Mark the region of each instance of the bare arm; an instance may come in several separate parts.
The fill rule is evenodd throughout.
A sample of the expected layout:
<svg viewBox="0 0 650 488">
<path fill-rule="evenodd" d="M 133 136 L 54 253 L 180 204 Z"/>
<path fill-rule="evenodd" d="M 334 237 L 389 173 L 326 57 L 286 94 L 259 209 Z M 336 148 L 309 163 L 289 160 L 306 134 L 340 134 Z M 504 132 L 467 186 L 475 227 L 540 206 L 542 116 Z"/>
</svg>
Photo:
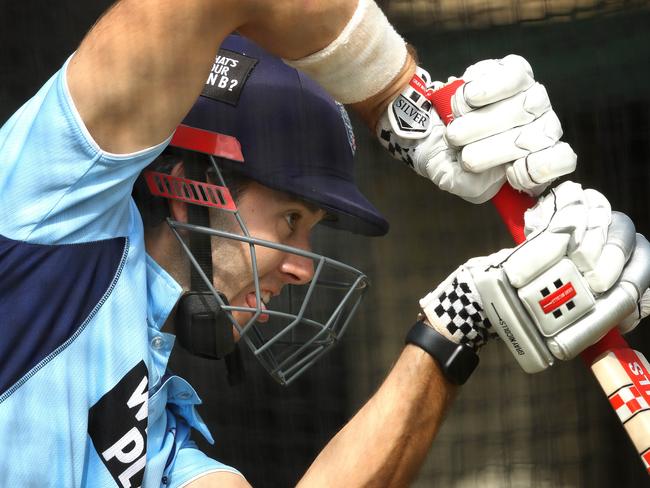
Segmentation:
<svg viewBox="0 0 650 488">
<path fill-rule="evenodd" d="M 428 353 L 417 347 L 408 344 L 403 351 L 394 367 L 379 389 L 360 410 L 327 445 L 317 457 L 299 483 L 298 487 L 318 488 L 333 487 L 376 487 L 387 488 L 408 486 L 419 470 L 429 448 L 458 389 L 444 378 L 437 364 Z M 213 487 L 245 488 L 250 486 L 243 478 L 226 473 L 211 473 L 191 484 L 192 488 Z"/>
<path fill-rule="evenodd" d="M 351 488 L 364 486 L 399 487 L 407 486 L 417 473 L 441 423 L 447 408 L 451 404 L 457 389 L 444 378 L 437 364 L 425 351 L 408 344 L 403 351 L 395 366 L 380 388 L 344 428 L 333 438 L 316 459 L 298 485 L 308 487 L 346 486 Z"/>
<path fill-rule="evenodd" d="M 120 0 L 108 11 L 87 35 L 72 60 L 68 70 L 68 82 L 73 100 L 92 136 L 104 150 L 117 153 L 136 151 L 161 142 L 171 134 L 198 96 L 209 72 L 213 58 L 225 36 L 237 29 L 275 54 L 288 58 L 298 58 L 319 50 L 333 40 L 346 24 L 355 8 L 356 0 L 275 1 L 251 0 L 188 0 L 180 3 L 174 0 Z"/>
</svg>

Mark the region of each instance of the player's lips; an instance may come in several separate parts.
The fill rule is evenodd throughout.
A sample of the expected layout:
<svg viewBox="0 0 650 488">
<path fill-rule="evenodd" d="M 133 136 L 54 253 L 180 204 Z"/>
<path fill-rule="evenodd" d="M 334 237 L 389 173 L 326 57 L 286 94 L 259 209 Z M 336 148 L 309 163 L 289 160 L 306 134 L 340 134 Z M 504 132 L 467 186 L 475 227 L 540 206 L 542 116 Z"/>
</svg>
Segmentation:
<svg viewBox="0 0 650 488">
<path fill-rule="evenodd" d="M 258 308 L 257 297 L 255 292 L 251 292 L 246 295 L 245 300 L 248 307 L 256 309 Z M 270 299 L 273 293 L 265 290 L 260 292 L 261 298 L 261 302 L 258 307 L 262 310 L 267 310 L 266 304 Z M 257 322 L 264 323 L 269 320 L 269 314 L 262 313 L 257 317 Z"/>
</svg>

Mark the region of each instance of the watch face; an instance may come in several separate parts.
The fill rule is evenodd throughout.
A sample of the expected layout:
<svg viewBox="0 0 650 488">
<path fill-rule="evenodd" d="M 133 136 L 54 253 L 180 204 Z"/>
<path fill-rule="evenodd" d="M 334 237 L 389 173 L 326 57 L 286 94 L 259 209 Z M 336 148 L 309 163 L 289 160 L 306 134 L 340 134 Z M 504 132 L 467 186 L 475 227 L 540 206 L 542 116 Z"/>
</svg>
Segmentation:
<svg viewBox="0 0 650 488">
<path fill-rule="evenodd" d="M 458 345 L 458 346 L 449 358 L 443 368 L 444 373 L 451 382 L 458 385 L 464 384 L 475 369 L 479 362 L 479 356 L 470 348 L 463 345 Z"/>
</svg>

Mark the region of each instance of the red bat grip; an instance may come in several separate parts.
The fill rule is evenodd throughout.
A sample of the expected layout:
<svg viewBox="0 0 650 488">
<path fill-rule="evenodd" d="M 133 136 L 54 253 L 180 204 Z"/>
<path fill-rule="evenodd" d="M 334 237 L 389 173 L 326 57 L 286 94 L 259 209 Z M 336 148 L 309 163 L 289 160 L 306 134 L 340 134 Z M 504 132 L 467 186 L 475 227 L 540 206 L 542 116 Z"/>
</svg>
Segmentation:
<svg viewBox="0 0 650 488">
<path fill-rule="evenodd" d="M 525 241 L 524 226 L 524 215 L 525 211 L 535 205 L 536 202 L 534 198 L 527 194 L 516 190 L 506 183 L 502 187 L 492 199 L 492 202 L 506 225 L 516 244 L 519 244 Z"/>
</svg>

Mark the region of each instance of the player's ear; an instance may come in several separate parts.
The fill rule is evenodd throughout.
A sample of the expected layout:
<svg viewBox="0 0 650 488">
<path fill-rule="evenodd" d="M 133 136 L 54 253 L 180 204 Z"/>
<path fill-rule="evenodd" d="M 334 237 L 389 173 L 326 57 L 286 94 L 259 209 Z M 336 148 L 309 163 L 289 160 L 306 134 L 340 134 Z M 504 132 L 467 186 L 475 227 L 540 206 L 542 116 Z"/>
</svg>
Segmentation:
<svg viewBox="0 0 650 488">
<path fill-rule="evenodd" d="M 180 222 L 187 223 L 188 219 L 187 204 L 184 202 L 174 199 L 168 199 L 169 213 L 172 219 Z M 176 177 L 183 178 L 185 177 L 184 170 L 184 166 L 182 160 L 172 167 L 171 176 Z"/>
</svg>

